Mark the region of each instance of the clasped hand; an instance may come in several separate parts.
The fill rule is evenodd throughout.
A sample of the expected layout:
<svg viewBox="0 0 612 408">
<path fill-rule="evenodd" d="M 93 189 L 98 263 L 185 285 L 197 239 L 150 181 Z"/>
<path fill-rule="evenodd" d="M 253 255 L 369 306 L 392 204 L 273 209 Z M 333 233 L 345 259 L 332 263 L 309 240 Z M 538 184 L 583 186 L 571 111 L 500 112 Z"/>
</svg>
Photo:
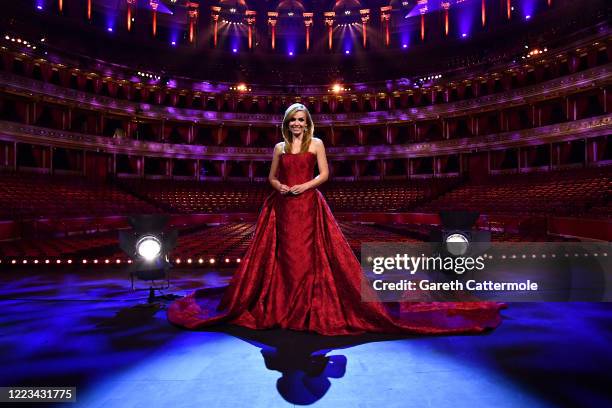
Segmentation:
<svg viewBox="0 0 612 408">
<path fill-rule="evenodd" d="M 307 190 L 307 186 L 304 185 L 306 184 L 298 184 L 291 187 L 287 186 L 288 185 L 281 184 L 280 189 L 280 193 L 284 195 L 286 194 L 290 194 L 297 195 L 302 193 Z"/>
</svg>

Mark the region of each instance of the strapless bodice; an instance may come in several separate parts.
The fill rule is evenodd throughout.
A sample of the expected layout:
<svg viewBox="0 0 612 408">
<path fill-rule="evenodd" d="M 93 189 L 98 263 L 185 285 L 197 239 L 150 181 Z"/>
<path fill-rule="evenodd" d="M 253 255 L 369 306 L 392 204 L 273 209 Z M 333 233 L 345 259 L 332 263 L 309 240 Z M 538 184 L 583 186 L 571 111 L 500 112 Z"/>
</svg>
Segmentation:
<svg viewBox="0 0 612 408">
<path fill-rule="evenodd" d="M 279 159 L 279 175 L 278 177 L 280 182 L 289 186 L 300 184 L 310 181 L 313 177 L 314 171 L 314 167 L 316 160 L 316 154 L 309 152 L 302 152 L 304 153 L 290 154 L 286 153 L 281 155 Z"/>
</svg>

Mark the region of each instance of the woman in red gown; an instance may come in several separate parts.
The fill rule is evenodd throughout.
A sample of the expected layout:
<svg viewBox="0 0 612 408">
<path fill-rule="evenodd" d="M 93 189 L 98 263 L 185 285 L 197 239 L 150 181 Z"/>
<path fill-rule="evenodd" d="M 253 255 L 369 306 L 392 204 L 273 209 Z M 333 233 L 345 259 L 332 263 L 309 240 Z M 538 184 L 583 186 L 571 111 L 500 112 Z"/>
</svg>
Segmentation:
<svg viewBox="0 0 612 408">
<path fill-rule="evenodd" d="M 168 318 L 172 323 L 191 329 L 202 328 L 222 321 L 254 329 L 281 328 L 314 332 L 325 335 L 359 334 L 365 332 L 433 334 L 479 332 L 498 326 L 500 305 L 493 303 L 404 303 L 398 316 L 393 317 L 381 302 L 362 302 L 361 291 L 362 268 L 349 246 L 322 195 L 316 188 L 328 179 L 328 166 L 323 141 L 313 137 L 314 125 L 307 108 L 301 104 L 293 104 L 287 109 L 282 125 L 283 141 L 275 146 L 269 180 L 275 191 L 265 200 L 257 222 L 254 237 L 241 265 L 234 275 L 220 302 L 216 302 L 210 290 L 202 289 L 174 302 L 168 309 Z M 320 174 L 313 179 L 315 162 Z"/>
</svg>

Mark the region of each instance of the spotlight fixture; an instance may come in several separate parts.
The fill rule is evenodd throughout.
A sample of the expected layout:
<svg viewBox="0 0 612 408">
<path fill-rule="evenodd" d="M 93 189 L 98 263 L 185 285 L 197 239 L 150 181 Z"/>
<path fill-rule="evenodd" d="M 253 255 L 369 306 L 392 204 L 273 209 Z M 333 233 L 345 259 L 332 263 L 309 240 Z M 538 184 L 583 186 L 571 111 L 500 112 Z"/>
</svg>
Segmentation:
<svg viewBox="0 0 612 408">
<path fill-rule="evenodd" d="M 169 217 L 164 215 L 140 215 L 127 218 L 132 227 L 131 231 L 120 231 L 119 236 L 120 248 L 132 259 L 129 269 L 132 290 L 135 290 L 134 279 L 150 281 L 148 302 L 151 303 L 155 300 L 154 291 L 168 288 L 170 283 L 169 278 L 169 270 L 171 266 L 167 256 L 176 245 L 178 231 L 165 228 Z M 166 282 L 160 286 L 154 286 L 156 281 Z M 104 261 L 109 264 L 109 259 Z"/>
<path fill-rule="evenodd" d="M 454 257 L 473 256 L 484 251 L 490 246 L 491 236 L 490 231 L 485 231 L 477 230 L 473 228 L 480 215 L 478 212 L 460 211 L 443 211 L 439 213 L 441 221 L 441 227 L 431 231 L 430 238 L 432 243 L 437 246 L 439 253 L 448 256 Z"/>
<path fill-rule="evenodd" d="M 160 240 L 154 235 L 146 235 L 139 239 L 136 245 L 136 250 L 139 256 L 143 258 L 147 261 L 152 261 L 160 255 L 162 247 Z"/>
</svg>

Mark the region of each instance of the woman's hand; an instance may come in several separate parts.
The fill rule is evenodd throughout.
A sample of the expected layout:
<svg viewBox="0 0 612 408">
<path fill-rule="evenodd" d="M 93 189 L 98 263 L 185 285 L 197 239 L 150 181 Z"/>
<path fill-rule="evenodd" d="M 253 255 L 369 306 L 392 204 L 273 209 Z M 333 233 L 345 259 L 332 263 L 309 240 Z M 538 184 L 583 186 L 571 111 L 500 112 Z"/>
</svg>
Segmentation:
<svg viewBox="0 0 612 408">
<path fill-rule="evenodd" d="M 290 188 L 290 192 L 295 195 L 301 194 L 307 190 L 308 190 L 308 186 L 305 184 L 297 184 L 299 185 L 294 185 L 294 186 Z"/>
<path fill-rule="evenodd" d="M 284 195 L 290 192 L 290 190 L 289 186 L 285 185 L 281 183 L 280 185 L 279 192 Z"/>
</svg>

